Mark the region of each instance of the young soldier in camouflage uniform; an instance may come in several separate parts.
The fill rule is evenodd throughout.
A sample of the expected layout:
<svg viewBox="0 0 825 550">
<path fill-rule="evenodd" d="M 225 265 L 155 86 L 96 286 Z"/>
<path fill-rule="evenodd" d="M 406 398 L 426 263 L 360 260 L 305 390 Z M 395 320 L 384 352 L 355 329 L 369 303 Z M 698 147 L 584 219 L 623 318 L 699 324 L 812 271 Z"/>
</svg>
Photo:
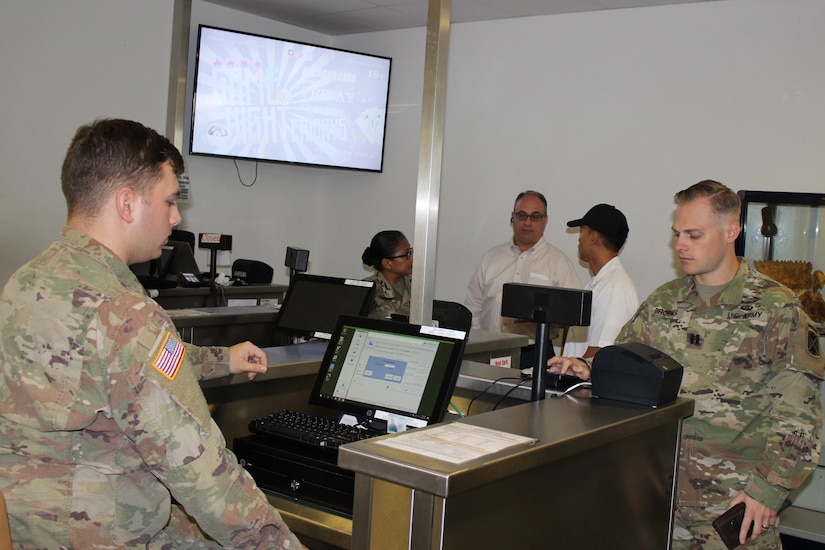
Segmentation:
<svg viewBox="0 0 825 550">
<path fill-rule="evenodd" d="M 377 233 L 371 240 L 370 246 L 366 248 L 362 254 L 362 261 L 365 265 L 375 268 L 376 272 L 363 280 L 375 282 L 376 288 L 369 317 L 381 319 L 389 318 L 391 314 L 409 315 L 410 311 L 411 285 L 411 278 L 413 262 L 413 250 L 408 240 L 401 231 L 393 230 L 388 230 Z"/>
<path fill-rule="evenodd" d="M 169 317 L 145 292 L 127 265 L 158 257 L 171 230 L 179 221 L 177 175 L 183 172 L 183 157 L 167 139 L 137 123 L 120 120 L 102 120 L 78 129 L 62 167 L 62 185 L 68 208 L 68 222 L 55 243 L 12 276 L 0 297 L 0 485 L 7 500 L 15 548 L 234 548 L 301 549 L 301 545 L 225 445 L 224 438 L 211 417 L 197 380 L 247 371 L 250 377 L 266 370 L 266 354 L 248 342 L 228 348 L 200 348 L 182 343 Z"/>
<path fill-rule="evenodd" d="M 746 262 L 735 256 L 734 245 L 739 232 L 740 201 L 735 193 L 718 182 L 703 181 L 677 194 L 674 224 L 675 248 L 686 275 L 662 286 L 652 293 L 620 333 L 617 342 L 639 341 L 663 351 L 684 366 L 681 395 L 695 399 L 695 414 L 684 421 L 680 447 L 677 504 L 673 542 L 673 549 L 726 549 L 711 523 L 719 514 L 741 501 L 747 505 L 739 540 L 750 548 L 770 549 L 781 548 L 776 514 L 790 490 L 798 488 L 814 469 L 820 454 L 822 419 L 819 388 L 824 366 L 818 335 L 793 292 L 750 268 Z M 554 372 L 570 371 L 589 379 L 589 366 L 579 359 L 553 358 L 549 363 Z M 753 534 L 748 540 L 747 531 L 753 525 Z"/>
</svg>

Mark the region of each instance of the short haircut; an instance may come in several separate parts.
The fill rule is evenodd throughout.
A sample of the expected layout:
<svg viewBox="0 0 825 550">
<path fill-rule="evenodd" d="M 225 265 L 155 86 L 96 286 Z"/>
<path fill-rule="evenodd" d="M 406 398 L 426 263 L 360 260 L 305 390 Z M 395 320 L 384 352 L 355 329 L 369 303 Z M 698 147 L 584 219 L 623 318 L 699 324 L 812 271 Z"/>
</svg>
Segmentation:
<svg viewBox="0 0 825 550">
<path fill-rule="evenodd" d="M 95 216 L 112 192 L 122 186 L 128 186 L 141 196 L 145 196 L 160 176 L 163 164 L 169 163 L 177 176 L 184 172 L 184 160 L 175 146 L 165 137 L 137 122 L 119 119 L 99 119 L 78 129 L 73 137 L 62 166 L 61 177 L 62 189 L 67 204 L 69 215 Z"/>
<path fill-rule="evenodd" d="M 513 210 L 515 211 L 517 205 L 520 200 L 526 196 L 532 196 L 536 197 L 541 200 L 545 208 L 545 215 L 547 210 L 547 201 L 544 195 L 537 191 L 531 190 L 527 190 L 518 194 L 514 202 Z"/>
<path fill-rule="evenodd" d="M 717 216 L 725 218 L 739 216 L 741 209 L 741 201 L 738 195 L 728 187 L 716 181 L 710 180 L 703 180 L 677 193 L 674 197 L 674 201 L 677 206 L 685 204 L 700 198 L 708 198 L 713 211 Z"/>
<path fill-rule="evenodd" d="M 603 246 L 610 252 L 618 254 L 621 249 L 624 245 L 626 241 L 626 236 L 625 238 L 613 237 L 607 235 L 595 229 L 591 228 L 590 229 L 598 234 L 601 240 Z"/>
</svg>

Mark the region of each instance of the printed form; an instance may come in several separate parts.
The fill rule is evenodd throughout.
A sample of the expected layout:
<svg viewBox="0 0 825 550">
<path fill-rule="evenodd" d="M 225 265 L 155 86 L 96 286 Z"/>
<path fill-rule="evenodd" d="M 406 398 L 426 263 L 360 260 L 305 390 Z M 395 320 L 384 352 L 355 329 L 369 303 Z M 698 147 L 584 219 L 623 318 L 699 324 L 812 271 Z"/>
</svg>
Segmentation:
<svg viewBox="0 0 825 550">
<path fill-rule="evenodd" d="M 537 439 L 517 435 L 472 425 L 454 422 L 422 430 L 414 430 L 386 440 L 376 440 L 375 443 L 449 462 L 459 464 L 518 445 L 532 445 Z"/>
</svg>

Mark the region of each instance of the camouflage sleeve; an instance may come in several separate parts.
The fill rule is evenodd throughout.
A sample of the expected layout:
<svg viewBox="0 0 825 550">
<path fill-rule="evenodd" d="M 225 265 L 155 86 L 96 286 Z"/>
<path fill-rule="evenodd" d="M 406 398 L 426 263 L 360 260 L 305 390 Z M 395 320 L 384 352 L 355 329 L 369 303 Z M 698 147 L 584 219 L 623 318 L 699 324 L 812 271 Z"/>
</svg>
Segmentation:
<svg viewBox="0 0 825 550">
<path fill-rule="evenodd" d="M 820 382 L 823 377 L 823 357 L 821 351 L 818 331 L 812 326 L 806 314 L 798 307 L 785 307 L 781 315 L 776 315 L 776 325 L 773 330 L 774 337 L 766 339 L 765 356 L 777 358 L 767 382 L 768 393 L 771 399 L 770 418 L 770 428 L 765 451 L 756 469 L 750 476 L 745 489 L 746 493 L 773 509 L 778 509 L 788 491 L 799 487 L 815 469 L 821 450 L 822 411 L 820 404 Z"/>
<path fill-rule="evenodd" d="M 646 301 L 641 304 L 633 315 L 620 330 L 615 340 L 616 344 L 632 342 L 639 342 L 647 345 L 651 345 L 649 334 L 648 306 L 648 302 Z"/>
<path fill-rule="evenodd" d="M 388 319 L 393 310 L 392 303 L 377 295 L 373 298 L 373 302 L 370 308 L 368 315 L 370 318 L 379 319 Z"/>
<path fill-rule="evenodd" d="M 224 347 L 197 346 L 189 344 L 185 344 L 190 363 L 195 367 L 198 380 L 206 380 L 226 376 L 230 374 L 229 358 L 229 348 Z"/>
<path fill-rule="evenodd" d="M 370 318 L 381 319 L 388 319 L 392 313 L 409 313 L 409 304 L 407 304 L 406 312 L 402 311 L 402 301 L 397 296 L 393 288 L 389 286 L 383 278 L 376 274 L 363 280 L 375 282 L 375 290 L 372 303 L 368 315 Z"/>
<path fill-rule="evenodd" d="M 181 343 L 172 325 L 164 315 L 133 301 L 133 297 L 127 296 L 113 301 L 110 312 L 102 312 L 102 318 L 123 320 L 108 327 L 106 337 L 114 342 L 109 371 L 110 403 L 112 415 L 124 433 L 134 444 L 145 464 L 195 520 L 203 531 L 223 546 L 240 549 L 255 548 L 301 548 L 300 543 L 288 528 L 246 471 L 239 466 L 233 454 L 226 449 L 223 436 L 211 417 L 205 400 L 197 381 L 197 373 L 188 365 L 190 348 Z"/>
</svg>

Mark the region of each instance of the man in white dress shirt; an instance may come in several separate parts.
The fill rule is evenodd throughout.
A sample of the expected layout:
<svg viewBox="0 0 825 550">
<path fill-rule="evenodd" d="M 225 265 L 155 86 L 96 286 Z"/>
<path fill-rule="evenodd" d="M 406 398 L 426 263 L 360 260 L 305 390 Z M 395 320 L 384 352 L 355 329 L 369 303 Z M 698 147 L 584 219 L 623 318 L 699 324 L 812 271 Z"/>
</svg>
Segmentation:
<svg viewBox="0 0 825 550">
<path fill-rule="evenodd" d="M 639 304 L 637 292 L 633 282 L 621 264 L 618 254 L 626 240 L 629 230 L 625 215 L 612 205 L 599 204 L 591 208 L 582 218 L 566 223 L 570 227 L 580 227 L 578 246 L 579 258 L 588 264 L 593 277 L 584 289 L 592 291 L 591 322 L 590 327 L 571 327 L 562 356 L 591 357 L 601 348 L 612 345 L 621 328 L 635 312 Z"/>
<path fill-rule="evenodd" d="M 562 251 L 545 241 L 543 236 L 547 221 L 547 200 L 540 192 L 529 190 L 520 193 L 516 199 L 510 219 L 513 231 L 513 239 L 486 251 L 468 285 L 465 304 L 473 314 L 472 329 L 519 333 L 535 338 L 535 323 L 501 317 L 502 285 L 511 282 L 580 289 L 581 281 L 572 262 Z"/>
</svg>

